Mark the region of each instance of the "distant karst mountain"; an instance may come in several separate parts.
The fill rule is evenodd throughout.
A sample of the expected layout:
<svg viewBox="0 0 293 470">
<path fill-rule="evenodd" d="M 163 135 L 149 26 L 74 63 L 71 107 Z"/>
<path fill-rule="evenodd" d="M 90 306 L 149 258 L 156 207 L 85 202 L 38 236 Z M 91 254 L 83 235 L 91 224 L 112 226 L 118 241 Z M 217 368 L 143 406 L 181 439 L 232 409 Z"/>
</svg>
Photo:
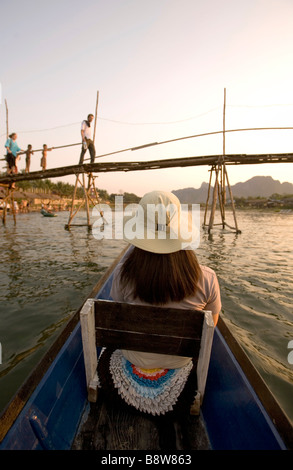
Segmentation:
<svg viewBox="0 0 293 470">
<path fill-rule="evenodd" d="M 288 182 L 280 183 L 280 181 L 274 179 L 270 176 L 255 176 L 247 181 L 231 185 L 232 192 L 234 197 L 270 197 L 273 193 L 284 194 L 293 194 L 293 184 Z M 205 203 L 207 198 L 208 188 L 208 183 L 204 182 L 198 189 L 192 188 L 187 188 L 175 190 L 172 191 L 179 199 L 181 203 Z M 227 197 L 229 195 L 227 187 Z"/>
</svg>

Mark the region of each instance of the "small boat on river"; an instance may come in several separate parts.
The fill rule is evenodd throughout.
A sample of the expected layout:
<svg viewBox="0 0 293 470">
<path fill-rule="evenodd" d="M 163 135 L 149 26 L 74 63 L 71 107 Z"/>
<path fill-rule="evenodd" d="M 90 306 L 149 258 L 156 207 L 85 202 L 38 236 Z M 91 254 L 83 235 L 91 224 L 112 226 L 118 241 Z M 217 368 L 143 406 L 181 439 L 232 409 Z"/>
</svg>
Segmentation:
<svg viewBox="0 0 293 470">
<path fill-rule="evenodd" d="M 41 214 L 45 217 L 56 217 L 58 216 L 54 213 L 48 210 L 45 210 L 43 207 L 40 212 L 41 212 Z"/>
<path fill-rule="evenodd" d="M 0 417 L 0 450 L 75 450 L 94 449 L 102 451 L 117 450 L 161 450 L 153 422 L 142 416 L 127 414 L 113 405 L 113 409 L 103 401 L 103 395 L 99 394 L 96 403 L 90 403 L 88 399 L 80 319 L 81 308 L 73 315 L 60 335 L 20 389 Z M 219 450 L 282 450 L 293 449 L 293 431 L 292 424 L 260 376 L 222 317 L 221 317 L 214 331 L 212 347 L 204 398 L 198 416 L 187 416 L 186 421 L 186 429 L 182 429 L 176 440 L 176 449 L 186 452 L 198 449 Z M 99 299 L 111 302 L 110 293 L 113 274 L 121 257 L 125 255 L 125 250 L 107 271 L 86 299 Z"/>
</svg>

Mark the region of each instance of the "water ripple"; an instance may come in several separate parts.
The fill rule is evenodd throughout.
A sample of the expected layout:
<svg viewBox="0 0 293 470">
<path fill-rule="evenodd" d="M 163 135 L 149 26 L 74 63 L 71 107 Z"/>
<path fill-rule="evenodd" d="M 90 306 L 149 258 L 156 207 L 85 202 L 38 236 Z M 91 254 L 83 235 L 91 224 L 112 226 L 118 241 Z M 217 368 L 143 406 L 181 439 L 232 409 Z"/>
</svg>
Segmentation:
<svg viewBox="0 0 293 470">
<path fill-rule="evenodd" d="M 0 264 L 0 341 L 2 345 L 3 363 L 0 367 L 0 409 L 5 405 L 55 338 L 64 322 L 80 305 L 107 267 L 113 262 L 125 245 L 123 241 L 108 240 L 98 241 L 84 227 L 66 231 L 64 227 L 68 217 L 68 213 L 59 213 L 57 218 L 45 219 L 38 214 L 18 215 L 16 228 L 9 219 L 6 227 L 1 227 Z M 236 235 L 218 228 L 210 235 L 204 230 L 201 234 L 201 241 L 197 254 L 200 263 L 207 265 L 216 271 L 220 283 L 223 309 L 222 314 L 257 368 L 293 421 L 293 404 L 291 399 L 293 391 L 293 366 L 288 364 L 288 343 L 293 337 L 293 216 L 289 214 L 249 212 L 239 212 L 237 218 L 242 234 Z"/>
</svg>

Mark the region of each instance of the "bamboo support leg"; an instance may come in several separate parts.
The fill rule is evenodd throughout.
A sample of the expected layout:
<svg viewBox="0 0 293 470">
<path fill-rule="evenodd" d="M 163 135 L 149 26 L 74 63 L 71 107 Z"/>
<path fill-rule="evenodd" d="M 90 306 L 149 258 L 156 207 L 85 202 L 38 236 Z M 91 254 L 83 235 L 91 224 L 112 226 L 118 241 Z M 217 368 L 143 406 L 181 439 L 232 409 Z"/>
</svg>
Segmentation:
<svg viewBox="0 0 293 470">
<path fill-rule="evenodd" d="M 225 206 L 226 202 L 225 185 L 225 163 L 222 163 L 221 168 L 221 193 L 219 196 L 220 201 L 221 201 L 220 205 L 221 211 L 222 220 L 223 224 L 222 225 L 224 230 L 225 226 Z"/>
<path fill-rule="evenodd" d="M 222 223 L 222 227 L 224 230 L 225 226 L 225 216 L 224 207 L 223 198 L 222 200 L 223 193 L 221 191 L 221 187 L 218 183 L 218 195 L 220 211 Z"/>
<path fill-rule="evenodd" d="M 89 192 L 91 188 L 91 186 L 93 182 L 93 177 L 92 173 L 89 173 L 88 176 L 88 182 L 87 191 Z"/>
<path fill-rule="evenodd" d="M 205 227 L 206 223 L 207 213 L 208 209 L 208 205 L 210 196 L 211 184 L 212 179 L 212 175 L 214 168 L 213 166 L 210 171 L 210 175 L 208 191 L 206 203 L 205 209 L 204 220 L 203 224 Z"/>
<path fill-rule="evenodd" d="M 82 176 L 83 186 L 85 201 L 87 216 L 88 227 L 90 228 L 91 227 L 90 222 L 89 203 L 89 201 L 87 191 L 85 185 L 85 178 L 83 173 Z"/>
<path fill-rule="evenodd" d="M 13 194 L 14 188 L 12 187 L 8 187 L 7 190 L 6 196 L 3 200 L 3 205 L 4 203 L 2 214 L 2 222 L 5 227 L 6 223 L 8 208 L 8 204 L 9 204 L 11 212 L 13 216 L 14 223 L 16 226 L 16 213 L 14 203 L 14 199 Z"/>
<path fill-rule="evenodd" d="M 228 177 L 228 174 L 225 166 L 225 174 L 229 191 L 233 213 L 235 226 L 236 230 L 236 233 L 241 233 L 241 232 L 238 227 L 236 215 L 235 204 L 234 205 L 234 200 Z"/>
<path fill-rule="evenodd" d="M 13 193 L 13 189 L 9 189 L 10 193 L 11 208 L 14 221 L 14 225 L 16 225 L 16 215 L 14 201 Z"/>
<path fill-rule="evenodd" d="M 97 121 L 98 101 L 99 103 L 99 91 L 97 91 L 96 103 L 95 114 L 94 128 L 93 141 L 95 143 L 96 127 Z"/>
<path fill-rule="evenodd" d="M 3 210 L 2 221 L 4 226 L 6 225 L 6 221 L 7 209 L 7 204 L 5 201 L 4 205 L 5 204 L 3 208 Z"/>
<path fill-rule="evenodd" d="M 100 203 L 100 200 L 98 192 L 97 192 L 94 180 L 94 177 L 93 179 L 93 186 L 96 199 L 98 204 Z"/>
<path fill-rule="evenodd" d="M 95 187 L 95 178 L 92 173 L 89 173 L 87 183 L 86 182 L 85 175 L 86 174 L 82 173 L 82 180 L 78 174 L 76 180 L 73 197 L 71 210 L 70 213 L 69 220 L 67 225 L 65 225 L 65 229 L 69 229 L 71 225 L 78 226 L 87 226 L 90 230 L 92 227 L 90 220 L 90 203 L 95 206 L 99 202 L 99 197 L 97 191 Z M 85 207 L 87 215 L 87 224 L 73 224 L 71 223 L 73 219 L 78 212 L 85 203 Z M 83 201 L 79 204 L 78 208 L 74 211 L 74 202 L 76 197 L 78 182 L 83 189 L 84 195 Z M 94 197 L 96 197 L 97 201 L 94 200 Z"/>
<path fill-rule="evenodd" d="M 77 175 L 75 184 L 74 191 L 73 195 L 71 208 L 68 222 L 67 227 L 69 228 L 71 222 L 75 214 L 73 214 L 74 207 L 74 203 L 76 195 L 77 187 L 79 179 L 79 175 Z"/>
<path fill-rule="evenodd" d="M 210 217 L 208 231 L 209 233 L 211 229 L 212 229 L 214 221 L 215 212 L 216 208 L 217 197 L 218 187 L 218 175 L 219 169 L 217 168 L 216 167 L 215 172 L 216 175 L 215 182 L 213 193 L 213 199 Z"/>
</svg>

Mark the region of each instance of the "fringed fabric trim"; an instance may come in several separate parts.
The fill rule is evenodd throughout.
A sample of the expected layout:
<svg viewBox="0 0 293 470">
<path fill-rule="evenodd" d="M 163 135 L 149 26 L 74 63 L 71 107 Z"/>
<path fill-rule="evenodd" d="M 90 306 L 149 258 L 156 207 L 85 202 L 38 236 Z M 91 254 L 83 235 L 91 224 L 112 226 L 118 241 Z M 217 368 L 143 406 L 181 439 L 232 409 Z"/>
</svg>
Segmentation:
<svg viewBox="0 0 293 470">
<path fill-rule="evenodd" d="M 109 371 L 115 388 L 119 396 L 129 405 L 141 412 L 153 415 L 163 415 L 173 410 L 178 400 L 184 389 L 193 366 L 192 361 L 182 368 L 176 369 L 143 369 L 132 364 L 125 358 L 120 350 L 116 350 L 111 353 L 109 363 Z M 105 369 L 98 366 L 98 375 Z M 104 350 L 102 350 L 99 361 L 103 361 L 103 356 Z M 106 382 L 100 378 L 100 385 Z"/>
</svg>

